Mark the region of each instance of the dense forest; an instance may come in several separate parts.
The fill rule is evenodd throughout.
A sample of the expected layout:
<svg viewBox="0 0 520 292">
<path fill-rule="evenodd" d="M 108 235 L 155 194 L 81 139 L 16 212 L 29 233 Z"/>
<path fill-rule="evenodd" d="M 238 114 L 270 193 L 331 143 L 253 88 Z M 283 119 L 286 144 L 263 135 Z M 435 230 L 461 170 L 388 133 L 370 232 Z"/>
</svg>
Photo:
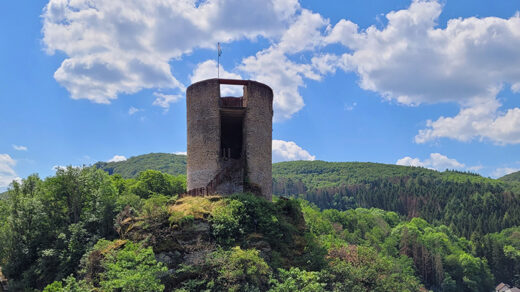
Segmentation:
<svg viewBox="0 0 520 292">
<path fill-rule="evenodd" d="M 273 186 L 277 196 L 272 203 L 245 193 L 226 197 L 179 197 L 185 190 L 185 175 L 173 167 L 185 167 L 185 157 L 163 154 L 176 159 L 165 162 L 172 167 L 165 167 L 156 154 L 150 154 L 141 159 L 132 158 L 124 162 L 98 163 L 95 167 L 59 168 L 54 176 L 42 179 L 35 175 L 13 184 L 0 200 L 0 266 L 13 291 L 426 291 L 489 291 L 500 281 L 520 286 L 520 229 L 517 225 L 518 192 L 516 183 L 485 178 L 475 174 L 368 163 L 286 162 L 273 164 Z M 147 168 L 162 168 L 165 172 L 151 170 Z M 156 161 L 159 165 L 150 166 L 151 161 Z"/>
<path fill-rule="evenodd" d="M 367 163 L 335 163 L 319 161 L 297 161 L 280 163 L 273 166 L 273 192 L 280 195 L 301 197 L 315 204 L 322 209 L 334 208 L 340 210 L 345 210 L 358 207 L 374 207 L 394 211 L 409 218 L 420 217 L 432 223 L 447 225 L 459 235 L 469 238 L 475 233 L 480 235 L 499 231 L 505 228 L 520 225 L 520 200 L 518 183 L 485 178 L 476 174 L 453 171 L 440 172 L 423 168 Z"/>
</svg>

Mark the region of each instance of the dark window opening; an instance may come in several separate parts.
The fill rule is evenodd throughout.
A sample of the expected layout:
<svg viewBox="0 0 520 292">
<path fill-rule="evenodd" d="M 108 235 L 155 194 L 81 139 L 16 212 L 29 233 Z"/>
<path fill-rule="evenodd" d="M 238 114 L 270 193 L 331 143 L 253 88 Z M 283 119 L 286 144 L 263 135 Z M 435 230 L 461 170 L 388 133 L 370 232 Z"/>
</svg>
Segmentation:
<svg viewBox="0 0 520 292">
<path fill-rule="evenodd" d="M 235 116 L 221 115 L 221 156 L 225 158 L 238 159 L 242 156 L 243 132 L 243 118 L 240 116 Z"/>
</svg>

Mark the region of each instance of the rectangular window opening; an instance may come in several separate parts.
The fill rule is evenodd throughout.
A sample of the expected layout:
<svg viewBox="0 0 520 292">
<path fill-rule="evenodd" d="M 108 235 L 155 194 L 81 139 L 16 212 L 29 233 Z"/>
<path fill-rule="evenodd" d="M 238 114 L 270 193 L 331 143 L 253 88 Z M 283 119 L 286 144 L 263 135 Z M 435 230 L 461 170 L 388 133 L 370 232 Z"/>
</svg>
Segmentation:
<svg viewBox="0 0 520 292">
<path fill-rule="evenodd" d="M 221 114 L 221 157 L 229 159 L 240 159 L 242 155 L 243 135 L 243 117 L 240 115 L 231 115 Z"/>
</svg>

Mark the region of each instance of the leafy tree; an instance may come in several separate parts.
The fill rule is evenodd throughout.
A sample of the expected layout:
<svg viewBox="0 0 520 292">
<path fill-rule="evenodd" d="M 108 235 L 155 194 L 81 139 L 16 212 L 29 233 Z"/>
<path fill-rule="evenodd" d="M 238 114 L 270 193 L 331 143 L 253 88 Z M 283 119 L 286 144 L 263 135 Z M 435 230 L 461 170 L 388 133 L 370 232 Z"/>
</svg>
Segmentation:
<svg viewBox="0 0 520 292">
<path fill-rule="evenodd" d="M 329 250 L 329 257 L 330 261 L 327 270 L 329 286 L 327 290 L 338 291 L 418 291 L 422 287 L 413 274 L 413 270 L 408 268 L 405 260 L 404 264 L 400 261 L 392 260 L 391 258 L 379 255 L 373 248 L 358 246 L 350 246 Z"/>
<path fill-rule="evenodd" d="M 42 289 L 47 284 L 65 277 L 75 272 L 82 255 L 101 237 L 113 238 L 116 234 L 113 226 L 116 191 L 108 175 L 103 171 L 87 168 L 75 168 L 70 167 L 57 169 L 56 176 L 42 180 L 34 174 L 20 183 L 15 182 L 9 191 L 2 211 L 4 219 L 1 223 L 3 242 L 0 252 L 3 270 L 14 290 L 23 290 L 32 287 Z"/>
<path fill-rule="evenodd" d="M 186 187 L 185 180 L 184 176 L 180 176 L 176 177 L 154 170 L 147 170 L 140 173 L 135 184 L 131 188 L 131 192 L 137 195 L 142 198 L 147 198 L 153 195 L 160 195 L 173 196 L 184 192 Z"/>
<path fill-rule="evenodd" d="M 520 281 L 520 227 L 514 227 L 512 228 L 505 229 L 498 233 L 492 233 L 484 236 L 474 243 L 477 246 L 476 251 L 477 255 L 486 258 L 496 281 L 508 283 L 512 284 Z"/>
</svg>

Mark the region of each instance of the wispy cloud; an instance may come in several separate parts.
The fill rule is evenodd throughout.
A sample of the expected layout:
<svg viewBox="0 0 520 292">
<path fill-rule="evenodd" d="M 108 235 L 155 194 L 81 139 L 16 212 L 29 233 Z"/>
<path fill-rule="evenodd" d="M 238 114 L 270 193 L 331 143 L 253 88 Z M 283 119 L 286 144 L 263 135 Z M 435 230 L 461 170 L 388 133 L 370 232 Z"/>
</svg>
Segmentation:
<svg viewBox="0 0 520 292">
<path fill-rule="evenodd" d="M 350 111 L 354 110 L 354 108 L 358 105 L 356 104 L 358 103 L 354 102 L 351 104 L 346 104 L 345 103 L 344 108 L 346 111 Z"/>
<path fill-rule="evenodd" d="M 10 155 L 6 154 L 0 154 L 0 190 L 5 190 L 13 180 L 20 180 L 14 168 L 17 162 Z"/>
<path fill-rule="evenodd" d="M 497 178 L 510 174 L 514 172 L 520 171 L 520 168 L 502 167 L 504 168 L 498 168 L 493 171 L 492 176 L 492 177 Z"/>
<path fill-rule="evenodd" d="M 28 147 L 20 145 L 13 145 L 15 144 L 12 145 L 13 149 L 14 149 L 18 151 L 28 151 Z"/>
<path fill-rule="evenodd" d="M 448 157 L 439 153 L 431 153 L 429 158 L 422 160 L 418 158 L 413 158 L 409 156 L 404 157 L 396 161 L 397 165 L 409 166 L 422 167 L 443 171 L 447 169 L 467 170 L 476 171 L 482 168 L 482 166 L 472 166 L 468 167 L 463 163 L 460 162 L 455 159 Z"/>
<path fill-rule="evenodd" d="M 170 109 L 170 104 L 178 102 L 184 96 L 180 95 L 169 95 L 157 92 L 154 92 L 153 95 L 157 97 L 156 98 L 152 104 L 156 106 L 158 106 L 164 108 L 166 113 Z"/>
<path fill-rule="evenodd" d="M 138 112 L 143 110 L 136 108 L 132 106 L 131 106 L 128 111 L 129 116 L 130 115 L 133 115 Z"/>
</svg>

